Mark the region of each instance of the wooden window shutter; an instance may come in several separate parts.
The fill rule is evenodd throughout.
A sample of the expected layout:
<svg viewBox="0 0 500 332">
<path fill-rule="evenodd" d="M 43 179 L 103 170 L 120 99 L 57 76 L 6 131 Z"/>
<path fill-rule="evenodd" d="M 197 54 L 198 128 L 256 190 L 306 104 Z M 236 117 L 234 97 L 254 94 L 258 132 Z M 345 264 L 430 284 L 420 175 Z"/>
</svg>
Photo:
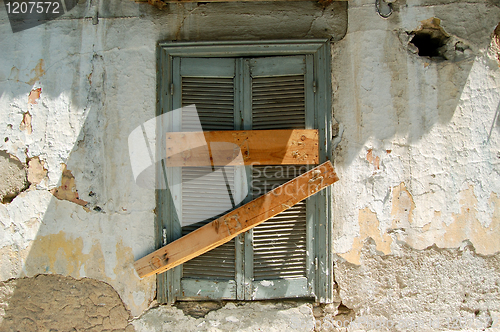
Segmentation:
<svg viewBox="0 0 500 332">
<path fill-rule="evenodd" d="M 180 98 L 180 106 L 196 105 L 199 121 L 204 131 L 219 130 L 234 130 L 235 66 L 235 60 L 226 58 L 181 58 L 175 60 L 179 62 L 180 69 L 178 82 L 174 86 L 174 97 Z M 180 297 L 184 298 L 205 299 L 236 299 L 235 274 L 235 241 L 233 240 L 225 244 L 187 262 L 182 265 L 180 276 L 181 290 Z M 187 234 L 234 208 L 226 199 L 227 193 L 226 182 L 217 182 L 211 166 L 207 167 L 180 167 L 180 174 L 182 178 L 181 193 L 181 211 L 180 221 L 182 228 L 182 235 Z M 180 131 L 194 131 L 199 130 L 197 119 L 191 118 L 183 113 L 180 127 Z M 226 174 L 229 183 L 234 183 L 234 169 L 230 168 Z"/>
<path fill-rule="evenodd" d="M 327 110 L 331 109 L 330 60 L 329 42 L 325 40 L 304 40 L 300 41 L 250 42 L 221 42 L 219 46 L 210 42 L 160 43 L 159 102 L 159 114 L 195 103 L 203 130 L 318 129 L 320 142 L 319 161 L 324 162 L 330 154 L 328 140 L 331 135 L 331 115 Z M 333 281 L 328 268 L 332 265 L 329 245 L 331 241 L 329 231 L 331 227 L 329 193 L 328 189 L 309 198 L 222 246 L 170 270 L 158 276 L 158 301 L 162 303 L 183 300 L 227 299 L 248 300 L 313 297 L 322 303 L 331 301 Z M 184 181 L 181 192 L 158 193 L 159 202 L 166 202 L 159 208 L 157 225 L 162 226 L 157 231 L 165 245 L 216 217 L 211 210 L 215 205 L 224 206 L 215 195 L 202 199 L 200 193 L 210 193 L 214 181 L 201 186 L 187 181 L 206 173 L 208 169 L 192 167 L 179 168 L 173 167 L 172 172 Z M 235 179 L 234 191 L 238 194 L 238 185 L 244 177 L 249 185 L 248 201 L 307 170 L 307 166 L 261 166 L 246 166 L 246 171 L 228 174 L 229 180 Z M 192 118 L 179 119 L 177 131 L 190 130 Z M 179 215 L 172 213 L 174 204 L 183 206 Z M 229 211 L 233 206 L 227 205 Z"/>
<path fill-rule="evenodd" d="M 313 295 L 313 287 L 308 280 L 311 261 L 308 255 L 313 256 L 313 250 L 311 243 L 312 234 L 308 234 L 308 229 L 312 229 L 313 218 L 308 219 L 306 199 L 298 204 L 253 229 L 247 238 L 252 240 L 252 265 L 246 264 L 247 274 L 251 274 L 252 287 L 246 296 L 250 299 L 265 299 L 295 297 L 308 297 Z M 307 123 L 307 112 L 313 112 L 313 109 L 307 110 L 307 101 L 311 107 L 312 85 L 308 88 L 306 83 L 313 76 L 307 74 L 307 56 L 294 56 L 247 59 L 251 81 L 251 126 L 252 130 L 267 129 L 309 129 L 313 127 L 313 123 Z M 252 193 L 255 198 L 284 183 L 308 170 L 306 165 L 274 166 L 259 165 L 252 167 Z"/>
</svg>

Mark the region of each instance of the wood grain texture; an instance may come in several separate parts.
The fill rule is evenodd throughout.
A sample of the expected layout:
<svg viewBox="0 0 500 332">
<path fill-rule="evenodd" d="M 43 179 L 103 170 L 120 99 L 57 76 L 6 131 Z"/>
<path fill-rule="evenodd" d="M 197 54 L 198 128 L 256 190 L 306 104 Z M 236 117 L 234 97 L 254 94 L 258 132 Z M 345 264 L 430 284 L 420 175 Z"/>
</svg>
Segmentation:
<svg viewBox="0 0 500 332">
<path fill-rule="evenodd" d="M 173 242 L 138 260 L 134 264 L 136 271 L 141 278 L 166 271 L 229 241 L 238 235 L 260 224 L 337 181 L 338 178 L 330 161 L 328 161 L 272 190 L 266 194 L 238 208 Z"/>
<path fill-rule="evenodd" d="M 168 167 L 189 166 L 220 166 L 229 165 L 233 166 L 258 164 L 267 165 L 318 164 L 318 154 L 319 150 L 318 141 L 318 129 L 301 130 L 263 130 L 229 131 L 185 132 L 166 133 L 166 162 Z"/>
</svg>

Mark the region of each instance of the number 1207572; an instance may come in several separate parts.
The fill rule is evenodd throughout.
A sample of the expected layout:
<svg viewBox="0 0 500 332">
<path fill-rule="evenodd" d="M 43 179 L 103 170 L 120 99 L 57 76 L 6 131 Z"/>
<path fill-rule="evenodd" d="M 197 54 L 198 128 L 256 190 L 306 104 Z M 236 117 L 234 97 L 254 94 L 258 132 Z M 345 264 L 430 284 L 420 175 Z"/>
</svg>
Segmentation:
<svg viewBox="0 0 500 332">
<path fill-rule="evenodd" d="M 29 14 L 33 13 L 42 14 L 57 14 L 62 13 L 62 9 L 60 5 L 60 2 L 56 1 L 10 1 L 6 0 L 6 9 L 9 14 Z"/>
</svg>

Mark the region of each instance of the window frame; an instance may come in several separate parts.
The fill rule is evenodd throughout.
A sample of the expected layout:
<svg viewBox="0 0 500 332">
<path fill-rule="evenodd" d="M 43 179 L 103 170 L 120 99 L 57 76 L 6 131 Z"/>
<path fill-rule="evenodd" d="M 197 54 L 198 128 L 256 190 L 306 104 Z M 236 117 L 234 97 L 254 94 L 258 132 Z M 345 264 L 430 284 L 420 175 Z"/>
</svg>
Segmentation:
<svg viewBox="0 0 500 332">
<path fill-rule="evenodd" d="M 173 57 L 241 57 L 264 56 L 306 55 L 313 55 L 313 83 L 315 88 L 314 99 L 315 110 L 314 115 L 315 128 L 319 130 L 319 162 L 323 163 L 331 157 L 332 117 L 331 58 L 330 40 L 326 39 L 309 39 L 305 40 L 238 41 L 206 42 L 163 42 L 158 44 L 157 61 L 157 116 L 173 110 L 173 95 L 170 90 L 174 81 L 173 64 Z M 315 274 L 313 278 L 316 301 L 322 303 L 332 303 L 334 289 L 333 271 L 331 189 L 328 187 L 310 198 L 314 208 L 315 218 L 318 222 L 314 230 Z M 156 190 L 155 247 L 159 248 L 174 240 L 172 236 L 177 230 L 173 229 L 177 223 L 168 223 L 166 219 L 171 218 L 173 204 L 168 190 Z M 180 274 L 173 269 L 157 275 L 157 302 L 162 303 L 173 303 L 180 291 L 175 285 L 180 285 Z M 158 165 L 157 174 L 161 174 L 164 170 Z M 164 145 L 160 141 L 156 148 L 163 149 Z"/>
</svg>

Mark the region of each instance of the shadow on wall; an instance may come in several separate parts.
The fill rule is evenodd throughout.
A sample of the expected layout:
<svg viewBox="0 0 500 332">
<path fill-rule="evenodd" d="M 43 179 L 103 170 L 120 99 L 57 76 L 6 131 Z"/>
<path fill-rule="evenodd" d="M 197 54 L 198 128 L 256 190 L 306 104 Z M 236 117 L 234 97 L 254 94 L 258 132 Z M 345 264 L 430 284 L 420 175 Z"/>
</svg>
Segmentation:
<svg viewBox="0 0 500 332">
<path fill-rule="evenodd" d="M 114 106 L 107 108 L 106 90 L 109 94 L 106 56 L 112 58 L 117 55 L 99 51 L 91 51 L 70 57 L 58 63 L 58 70 L 71 74 L 63 77 L 55 70 L 43 67 L 40 77 L 24 103 L 9 93 L 26 91 L 26 84 L 16 80 L 7 82 L 11 90 L 5 90 L 2 97 L 7 96 L 15 100 L 11 105 L 8 122 L 12 129 L 7 135 L 10 149 L 15 150 L 18 143 L 22 148 L 21 153 L 26 155 L 27 172 L 13 194 L 2 195 L 5 205 L 0 206 L 0 224 L 4 233 L 1 237 L 0 280 L 48 273 L 80 278 L 87 277 L 106 282 L 114 287 L 133 315 L 137 315 L 148 306 L 154 296 L 155 278 L 140 280 L 133 266 L 134 260 L 153 250 L 154 191 L 141 189 L 135 185 L 131 172 L 127 144 L 128 134 L 140 121 L 154 115 L 154 97 L 148 109 L 140 110 L 125 107 L 135 95 L 110 102 Z M 10 293 L 1 299 L 0 309 L 25 300 L 33 306 L 34 312 L 43 311 L 45 303 L 41 302 L 38 306 L 28 298 L 25 290 L 16 291 L 17 282 L 8 286 Z M 6 154 L 15 175 L 21 174 L 22 163 L 13 156 Z M 139 80 L 153 87 L 151 94 L 155 94 L 154 79 L 143 75 Z M 137 76 L 141 68 L 130 70 L 111 74 Z M 85 288 L 84 280 L 71 280 L 77 287 L 73 292 L 80 295 L 78 287 Z M 6 329 L 12 321 L 1 322 L 2 314 L 0 310 L 0 330 Z M 55 289 L 58 281 L 56 277 L 45 281 Z M 68 86 L 77 87 L 72 92 L 56 89 Z M 122 89 L 131 91 L 134 83 L 129 81 Z M 36 288 L 37 280 L 27 278 L 23 283 L 30 283 Z M 75 64 L 86 63 L 85 68 L 72 69 Z M 61 80 L 73 80 L 55 86 L 50 84 Z M 28 131 L 26 117 L 27 113 L 32 114 Z M 94 294 L 82 291 L 92 302 Z M 30 142 L 23 147 L 19 141 Z M 37 91 L 37 97 L 33 98 L 33 91 Z M 59 165 L 58 160 L 68 160 Z M 91 324 L 83 320 L 81 324 Z M 143 99 L 143 105 L 149 104 Z M 16 121 L 21 116 L 22 122 Z"/>
<path fill-rule="evenodd" d="M 344 149 L 348 147 L 349 151 L 336 151 L 336 164 L 347 168 L 359 155 L 360 150 L 368 142 L 378 141 L 386 148 L 392 144 L 413 144 L 418 142 L 427 134 L 436 130 L 436 125 L 448 125 L 458 110 L 464 90 L 468 84 L 475 84 L 479 82 L 471 82 L 473 66 L 491 66 L 493 62 L 484 64 L 486 56 L 485 51 L 491 52 L 497 47 L 492 41 L 499 39 L 490 31 L 483 30 L 473 34 L 475 38 L 466 35 L 456 36 L 443 29 L 441 20 L 435 17 L 424 20 L 412 30 L 401 29 L 401 21 L 407 20 L 405 10 L 402 6 L 387 21 L 386 30 L 352 31 L 347 40 L 343 40 L 333 46 L 334 52 L 333 68 L 335 80 L 343 80 L 334 83 L 338 89 L 334 94 L 334 116 L 342 125 L 334 142 L 341 142 L 340 147 Z M 477 12 L 467 17 L 466 21 L 479 21 L 487 19 Z M 448 21 L 453 31 L 459 30 Z M 345 77 L 352 77 L 351 81 L 346 82 Z M 380 38 L 385 38 L 385 42 L 381 45 Z M 354 26 L 359 23 L 349 23 Z"/>
<path fill-rule="evenodd" d="M 18 176 L 21 180 L 6 186 L 5 194 L 0 188 L 0 196 L 5 204 L 0 205 L 0 280 L 45 274 L 58 274 L 75 278 L 89 277 L 108 283 L 115 289 L 132 315 L 136 316 L 146 309 L 154 297 L 155 278 L 140 280 L 133 266 L 134 260 L 154 250 L 154 191 L 138 188 L 133 181 L 127 145 L 128 135 L 134 127 L 155 115 L 155 42 L 146 49 L 118 50 L 102 45 L 102 31 L 89 20 L 54 20 L 42 26 L 13 34 L 9 31 L 0 36 L 2 45 L 11 45 L 0 50 L 3 65 L 0 68 L 0 106 L 2 121 L 0 149 L 11 153 L 0 152 L 0 163 L 2 167 L 1 186 Z M 0 330 L 8 329 L 12 322 L 2 321 L 2 317 L 10 304 L 26 301 L 32 304 L 34 312 L 43 311 L 45 303 L 34 304 L 25 289 L 17 291 L 18 282 L 3 285 L 10 290 L 0 298 Z M 99 297 L 76 290 L 72 296 L 87 296 L 99 306 Z M 123 67 L 122 56 L 129 59 L 137 59 L 136 66 Z M 145 94 L 131 93 L 139 82 L 145 86 Z M 53 278 L 44 281 L 54 289 L 60 280 Z M 0 18 L 0 29 L 10 30 L 9 24 Z M 71 283 L 84 287 L 85 280 L 72 280 Z M 32 283 L 32 287 L 37 287 L 36 279 L 26 279 L 23 283 Z"/>
<path fill-rule="evenodd" d="M 0 49 L 0 56 L 3 60 L 0 69 L 0 110 L 8 113 L 5 119 L 6 127 L 0 129 L 4 136 L 0 149 L 9 151 L 32 168 L 31 186 L 7 204 L 0 206 L 0 221 L 3 233 L 0 238 L 0 280 L 40 274 L 60 274 L 77 278 L 88 277 L 107 282 L 116 290 L 132 314 L 136 317 L 147 307 L 154 296 L 155 278 L 140 280 L 133 269 L 133 261 L 154 249 L 153 223 L 155 203 L 153 191 L 139 188 L 133 183 L 126 140 L 134 127 L 154 117 L 156 105 L 155 43 L 160 39 L 189 39 L 190 33 L 196 33 L 199 39 L 242 38 L 255 39 L 272 37 L 273 26 L 278 28 L 273 38 L 290 38 L 289 26 L 294 20 L 288 16 L 301 8 L 297 3 L 272 4 L 275 11 L 287 14 L 277 18 L 251 5 L 252 10 L 260 13 L 261 26 L 252 21 L 252 17 L 240 15 L 253 30 L 244 33 L 236 18 L 242 11 L 241 6 L 228 3 L 225 19 L 215 23 L 218 5 L 200 6 L 190 12 L 184 7 L 164 21 L 160 20 L 158 26 L 182 22 L 178 31 L 169 25 L 174 35 L 158 38 L 155 31 L 148 35 L 130 33 L 131 21 L 122 18 L 96 25 L 82 19 L 52 21 L 42 28 L 24 31 L 14 36 L 4 32 L 0 36 L 0 42 L 13 46 Z M 410 125 L 427 131 L 434 123 L 451 119 L 472 65 L 472 61 L 464 60 L 457 70 L 445 61 L 433 63 L 440 74 L 433 86 L 452 84 L 456 99 L 439 101 L 444 105 L 428 118 L 415 116 L 411 123 L 407 119 L 393 128 L 405 133 Z M 311 19 L 292 32 L 292 37 L 320 37 L 316 33 L 332 34 L 335 30 L 323 13 L 347 8 L 345 4 L 334 4 L 324 9 L 308 3 L 306 13 Z M 408 103 L 416 109 L 425 105 L 422 91 L 410 91 L 406 84 L 391 86 L 395 112 L 404 112 Z M 15 286 L 3 306 L 10 301 L 20 301 L 28 295 L 25 290 L 17 292 Z M 389 55 L 391 67 L 407 61 L 406 52 Z M 392 70 L 393 81 L 407 82 L 412 73 Z M 212 24 L 223 27 L 216 33 L 198 28 Z M 380 137 L 392 137 L 396 132 L 381 130 Z M 146 15 L 160 15 L 154 9 L 147 7 Z M 383 48 L 398 42 L 395 34 Z M 206 23 L 195 23 L 193 13 Z M 392 117 L 380 114 L 381 123 Z M 5 19 L 0 29 L 10 29 Z M 363 110 L 363 116 L 379 117 Z M 360 98 L 368 106 L 371 100 Z M 150 28 L 155 22 L 140 28 Z M 0 330 L 7 326 L 0 322 Z M 148 6 L 135 4 L 125 6 Z"/>
</svg>

